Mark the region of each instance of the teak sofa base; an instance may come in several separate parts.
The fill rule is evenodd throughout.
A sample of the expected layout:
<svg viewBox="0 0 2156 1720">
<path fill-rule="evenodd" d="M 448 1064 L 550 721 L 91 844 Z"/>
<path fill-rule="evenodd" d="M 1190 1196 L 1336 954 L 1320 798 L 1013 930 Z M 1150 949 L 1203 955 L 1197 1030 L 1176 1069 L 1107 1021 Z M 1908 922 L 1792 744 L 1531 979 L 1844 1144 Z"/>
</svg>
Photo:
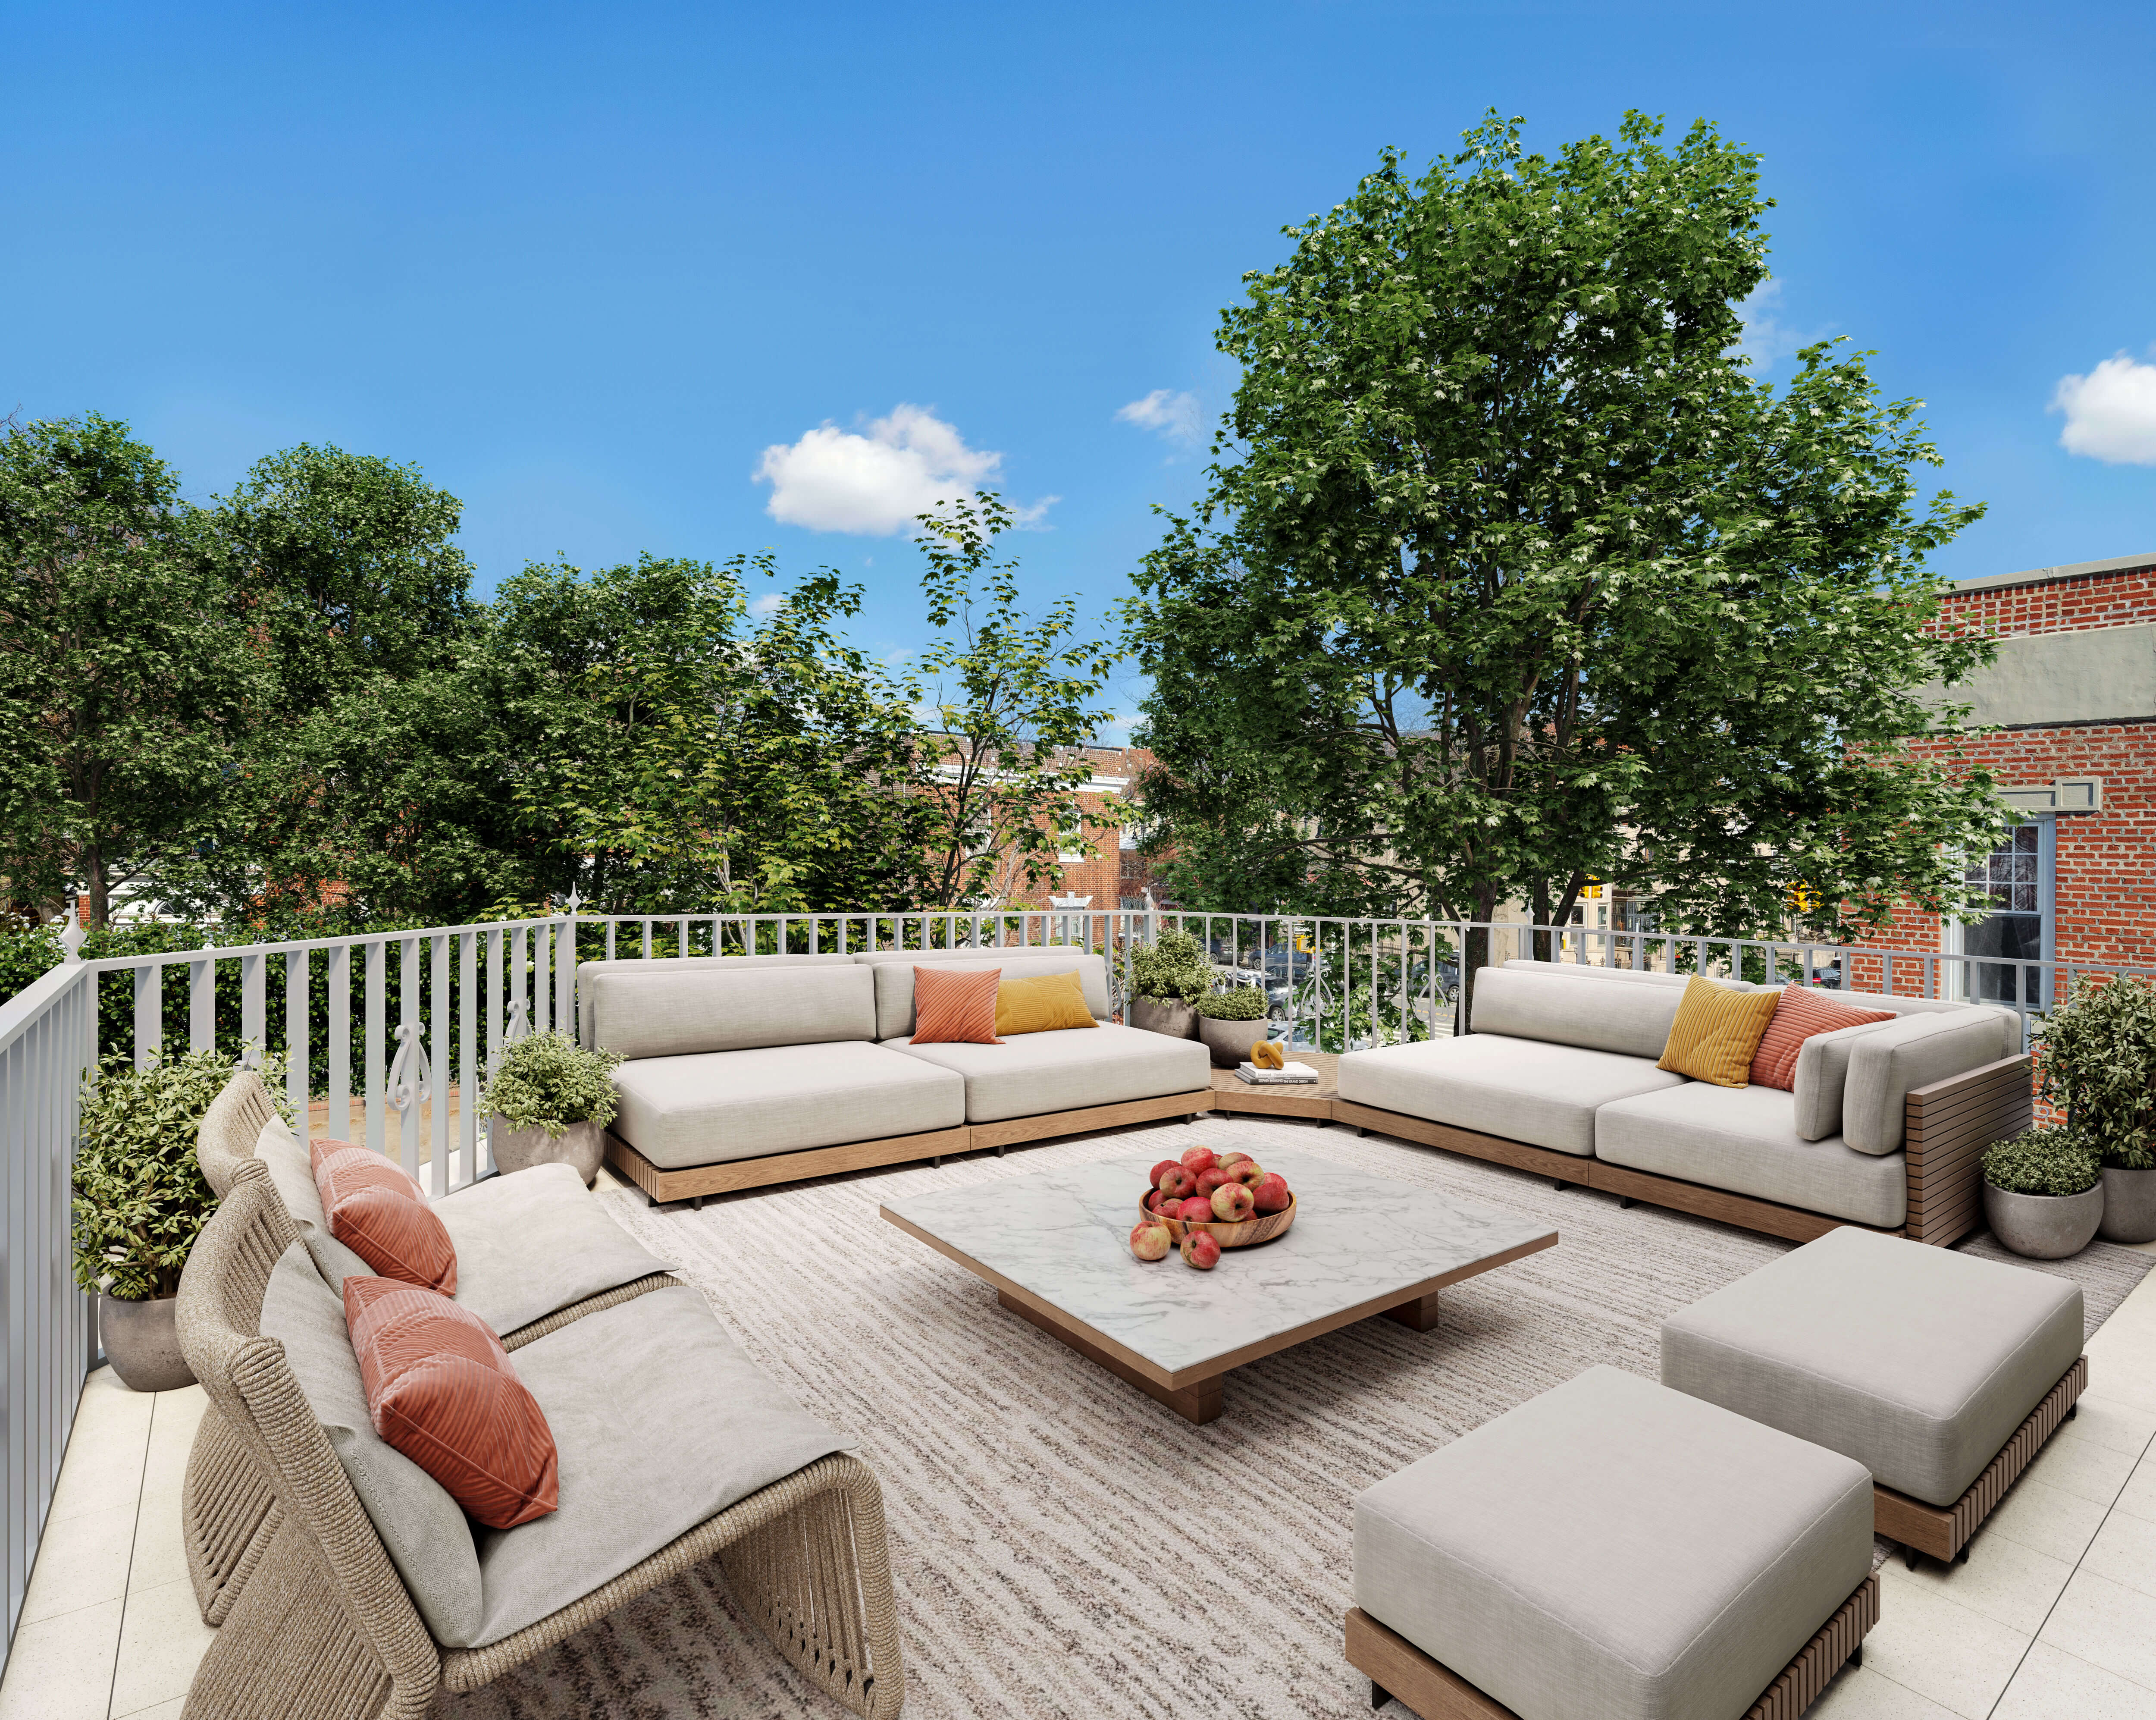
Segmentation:
<svg viewBox="0 0 2156 1720">
<path fill-rule="evenodd" d="M 675 1169 L 658 1168 L 610 1129 L 606 1137 L 608 1163 L 656 1202 L 665 1203 L 964 1153 L 1204 1113 L 1212 1108 L 1209 1089 L 1007 1120 L 960 1125 L 951 1128 Z"/>
<path fill-rule="evenodd" d="M 1912 1569 L 1921 1553 L 1948 1563 L 1960 1556 L 1982 1522 L 2002 1502 L 2013 1484 L 2056 1431 L 2075 1414 L 2076 1400 L 2087 1387 L 2088 1361 L 2084 1355 L 2065 1373 L 1961 1497 L 1951 1507 L 1939 1507 L 1875 1483 L 1875 1529 L 1879 1535 L 1902 1543 Z"/>
<path fill-rule="evenodd" d="M 1346 1615 L 1346 1652 L 1348 1661 L 1371 1680 L 1373 1709 L 1394 1697 L 1425 1720 L 1520 1720 L 1513 1710 L 1496 1701 L 1357 1607 Z M 1880 1579 L 1876 1570 L 1866 1578 L 1744 1714 L 1743 1720 L 1794 1720 L 1813 1703 L 1842 1666 L 1851 1660 L 1861 1664 L 1861 1643 L 1880 1616 Z"/>
</svg>

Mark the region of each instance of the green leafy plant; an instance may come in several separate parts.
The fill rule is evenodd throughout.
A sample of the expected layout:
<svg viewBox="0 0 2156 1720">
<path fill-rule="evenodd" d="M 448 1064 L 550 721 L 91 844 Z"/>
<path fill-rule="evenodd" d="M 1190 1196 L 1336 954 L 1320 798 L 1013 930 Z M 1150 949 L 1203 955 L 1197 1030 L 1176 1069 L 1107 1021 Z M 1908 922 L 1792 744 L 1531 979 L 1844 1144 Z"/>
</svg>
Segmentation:
<svg viewBox="0 0 2156 1720">
<path fill-rule="evenodd" d="M 1239 987 L 1229 990 L 1210 993 L 1195 1000 L 1195 1013 L 1204 1019 L 1224 1020 L 1256 1020 L 1266 1018 L 1269 1012 L 1265 993 L 1256 987 Z"/>
<path fill-rule="evenodd" d="M 2067 1003 L 2041 1024 L 2038 1081 L 2044 1098 L 2066 1115 L 2069 1126 L 2112 1168 L 2138 1170 L 2156 1168 L 2156 985 L 2145 979 L 2122 977 L 2110 978 L 2082 978 L 2075 983 Z"/>
<path fill-rule="evenodd" d="M 2064 1197 L 2082 1194 L 2097 1185 L 2100 1177 L 2100 1158 L 2096 1149 L 2066 1127 L 2055 1126 L 2032 1129 L 1993 1143 L 1985 1152 L 1982 1167 L 1986 1181 L 2005 1192 L 2028 1195 Z"/>
<path fill-rule="evenodd" d="M 1137 996 L 1158 1001 L 1178 1001 L 1193 1004 L 1212 991 L 1216 977 L 1213 964 L 1196 937 L 1181 932 L 1163 932 L 1152 945 L 1135 945 L 1130 951 L 1130 969 Z"/>
<path fill-rule="evenodd" d="M 218 1201 L 200 1173 L 195 1150 L 202 1117 L 233 1076 L 230 1057 L 213 1049 L 131 1068 L 125 1056 L 109 1057 L 84 1082 L 73 1200 L 74 1274 L 79 1287 L 131 1302 L 174 1295 L 192 1245 Z M 291 1117 L 282 1099 L 282 1059 L 264 1061 L 263 1080 L 288 1123 Z"/>
<path fill-rule="evenodd" d="M 542 1127 L 550 1137 L 559 1137 L 572 1124 L 592 1121 L 603 1127 L 613 1120 L 618 1106 L 610 1073 L 624 1060 L 614 1052 L 588 1052 L 562 1032 L 551 1031 L 529 1035 L 509 1045 L 481 1097 L 481 1106 L 518 1128 Z"/>
</svg>

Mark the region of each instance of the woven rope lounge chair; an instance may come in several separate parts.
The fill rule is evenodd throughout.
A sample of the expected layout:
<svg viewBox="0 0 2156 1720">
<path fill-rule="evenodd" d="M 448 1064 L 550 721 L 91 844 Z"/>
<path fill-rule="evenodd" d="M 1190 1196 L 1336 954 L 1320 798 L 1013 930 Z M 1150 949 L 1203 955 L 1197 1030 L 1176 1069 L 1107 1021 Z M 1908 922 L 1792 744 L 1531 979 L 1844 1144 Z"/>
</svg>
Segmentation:
<svg viewBox="0 0 2156 1720">
<path fill-rule="evenodd" d="M 182 1530 L 189 1578 L 204 1623 L 222 1625 L 246 1580 L 266 1552 L 280 1523 L 279 1507 L 259 1466 L 250 1459 L 213 1403 L 204 1412 L 189 1459 L 182 1491 Z M 244 1180 L 254 1182 L 268 1195 L 270 1223 L 283 1245 L 300 1236 L 301 1230 L 280 1197 L 254 1148 L 264 1128 L 280 1115 L 257 1071 L 239 1067 L 205 1114 L 198 1135 L 198 1161 L 206 1181 L 221 1200 Z M 512 1351 L 584 1317 L 680 1281 L 668 1275 L 654 1273 L 573 1302 L 501 1336 L 505 1348 Z"/>
<path fill-rule="evenodd" d="M 271 1272 L 290 1241 L 271 1192 L 250 1176 L 239 1182 L 202 1233 L 183 1276 L 177 1312 L 182 1344 L 234 1445 L 266 1476 L 277 1508 L 254 1554 L 250 1574 L 199 1669 L 183 1712 L 208 1720 L 419 1720 L 440 1688 L 475 1690 L 676 1574 L 716 1557 L 739 1602 L 803 1677 L 855 1712 L 878 1720 L 900 1712 L 903 1677 L 879 1484 L 867 1466 L 844 1452 L 825 1456 L 729 1507 L 572 1604 L 483 1648 L 444 1648 L 431 1637 L 287 1360 L 283 1343 L 259 1332 Z"/>
</svg>

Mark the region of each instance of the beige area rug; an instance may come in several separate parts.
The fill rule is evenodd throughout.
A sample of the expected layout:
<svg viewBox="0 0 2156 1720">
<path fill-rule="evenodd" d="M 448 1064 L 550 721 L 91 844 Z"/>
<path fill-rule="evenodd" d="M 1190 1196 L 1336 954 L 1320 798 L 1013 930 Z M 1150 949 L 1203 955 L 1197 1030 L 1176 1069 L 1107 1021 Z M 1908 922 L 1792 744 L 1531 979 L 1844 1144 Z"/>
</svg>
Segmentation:
<svg viewBox="0 0 2156 1720">
<path fill-rule="evenodd" d="M 696 1284 L 749 1353 L 812 1411 L 855 1435 L 884 1486 L 905 1651 L 908 1717 L 1347 1717 L 1368 1714 L 1368 1686 L 1343 1660 L 1341 1621 L 1352 1598 L 1351 1500 L 1363 1487 L 1599 1362 L 1657 1377 L 1659 1322 L 1668 1314 L 1775 1257 L 1790 1245 L 1720 1226 L 1409 1145 L 1290 1122 L 1223 1118 L 986 1155 L 660 1209 L 620 1189 L 603 1196 L 626 1228 Z M 1373 1319 L 1235 1372 L 1219 1421 L 1196 1428 L 998 1307 L 989 1288 L 876 1215 L 880 1200 L 1070 1163 L 1127 1158 L 1137 1190 L 1148 1166 L 1193 1144 L 1235 1145 L 1262 1159 L 1269 1141 L 1556 1225 L 1560 1245 L 1445 1291 L 1441 1327 L 1426 1335 Z M 439 1705 L 454 1720 L 834 1715 L 733 1608 L 713 1567 L 656 1590 L 485 1691 Z M 2149 1268 L 2146 1256 L 2101 1245 L 2060 1269 L 2084 1285 L 2092 1330 Z M 623 1462 L 664 1462 L 665 1430 Z"/>
</svg>

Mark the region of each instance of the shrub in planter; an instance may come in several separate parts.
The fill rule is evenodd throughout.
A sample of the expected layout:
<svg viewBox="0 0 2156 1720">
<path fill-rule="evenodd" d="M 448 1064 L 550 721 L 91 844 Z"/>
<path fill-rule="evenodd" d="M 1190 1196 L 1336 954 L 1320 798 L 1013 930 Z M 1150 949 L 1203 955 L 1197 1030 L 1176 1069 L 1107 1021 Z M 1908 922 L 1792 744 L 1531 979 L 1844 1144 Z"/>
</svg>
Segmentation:
<svg viewBox="0 0 2156 1720">
<path fill-rule="evenodd" d="M 193 1381 L 177 1345 L 172 1303 L 188 1254 L 218 1200 L 201 1174 L 195 1152 L 201 1117 L 232 1076 L 233 1065 L 225 1054 L 206 1050 L 176 1058 L 160 1058 L 137 1071 L 123 1055 L 110 1057 L 85 1080 L 73 1181 L 72 1232 L 74 1281 L 85 1291 L 100 1294 L 100 1327 L 109 1358 L 123 1381 L 136 1390 L 167 1390 Z M 263 1068 L 264 1084 L 289 1124 L 280 1059 L 270 1059 Z"/>
<path fill-rule="evenodd" d="M 1266 994 L 1255 985 L 1209 993 L 1195 1000 L 1194 1011 L 1202 1019 L 1228 1021 L 1250 1021 L 1268 1019 Z"/>
<path fill-rule="evenodd" d="M 2069 1127 L 2101 1155 L 2106 1194 L 2102 1235 L 2118 1241 L 2140 1242 L 2156 1240 L 2156 984 L 2133 977 L 2076 980 L 2067 1003 L 2039 1026 L 2038 1081 L 2043 1096 L 2066 1114 Z"/>
<path fill-rule="evenodd" d="M 610 1076 L 623 1060 L 614 1052 L 588 1052 L 563 1033 L 551 1031 L 527 1036 L 509 1045 L 480 1098 L 482 1107 L 492 1114 L 488 1136 L 495 1168 L 506 1173 L 543 1163 L 565 1163 L 577 1169 L 588 1186 L 593 1181 L 603 1155 L 603 1132 L 617 1113 L 618 1101 Z"/>
<path fill-rule="evenodd" d="M 1129 961 L 1134 997 L 1127 1017 L 1132 1026 L 1177 1037 L 1190 1038 L 1196 1024 L 1193 1005 L 1212 990 L 1216 978 L 1213 964 L 1197 938 L 1182 932 L 1166 932 L 1150 945 L 1137 945 L 1130 950 Z"/>
<path fill-rule="evenodd" d="M 1209 1047 L 1214 1066 L 1231 1068 L 1247 1060 L 1253 1040 L 1265 1037 L 1264 1028 L 1255 1024 L 1265 1021 L 1269 1014 L 1265 993 L 1256 987 L 1240 987 L 1225 991 L 1212 992 L 1199 998 L 1194 1005 L 1199 1037 Z"/>
<path fill-rule="evenodd" d="M 2036 1128 L 1991 1144 L 1983 1160 L 1985 1213 L 1992 1231 L 2002 1245 L 2015 1253 L 2037 1259 L 2060 1259 L 2078 1253 L 2093 1237 L 2102 1216 L 2104 1197 L 2098 1153 L 2067 1127 Z"/>
</svg>

